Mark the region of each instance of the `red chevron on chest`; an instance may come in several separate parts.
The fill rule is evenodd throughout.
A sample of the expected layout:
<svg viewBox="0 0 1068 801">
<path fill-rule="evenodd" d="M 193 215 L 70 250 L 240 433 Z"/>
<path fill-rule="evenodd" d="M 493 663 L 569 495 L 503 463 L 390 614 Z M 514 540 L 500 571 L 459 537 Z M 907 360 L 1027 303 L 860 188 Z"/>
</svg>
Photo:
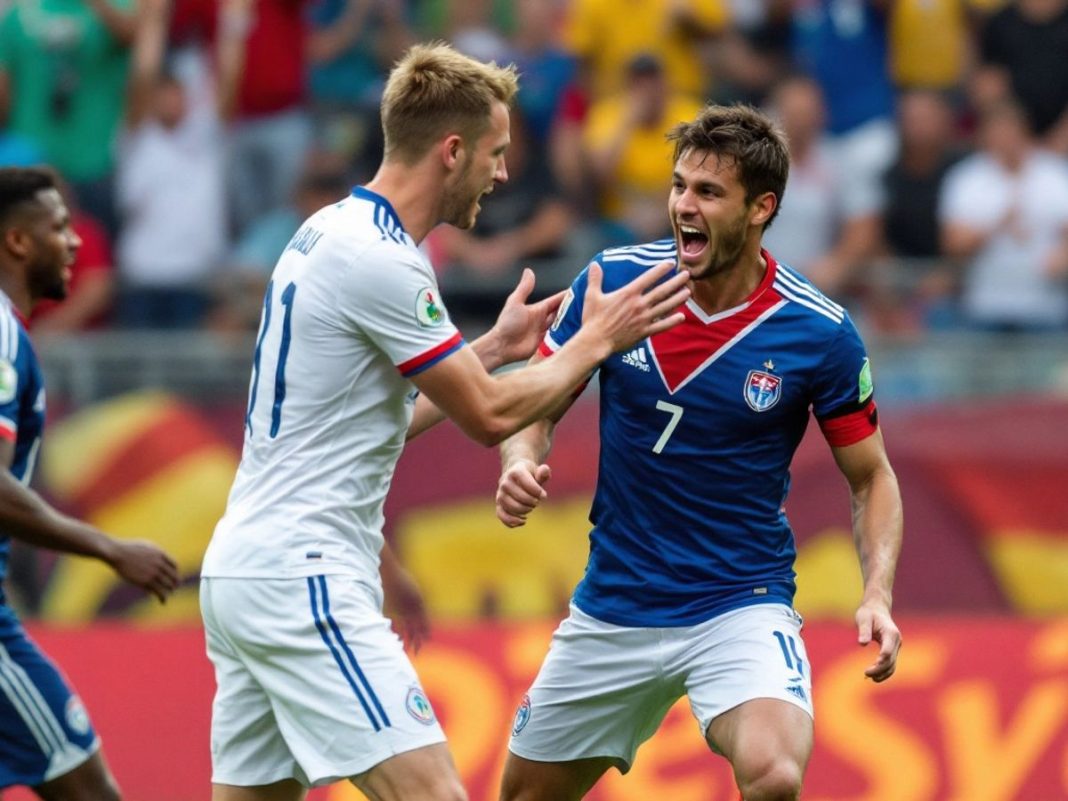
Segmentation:
<svg viewBox="0 0 1068 801">
<path fill-rule="evenodd" d="M 686 384 L 755 328 L 762 321 L 784 303 L 783 299 L 770 285 L 742 309 L 723 318 L 703 321 L 688 303 L 682 309 L 686 320 L 675 327 L 650 337 L 649 346 L 655 364 L 669 392 L 673 393 Z"/>
</svg>

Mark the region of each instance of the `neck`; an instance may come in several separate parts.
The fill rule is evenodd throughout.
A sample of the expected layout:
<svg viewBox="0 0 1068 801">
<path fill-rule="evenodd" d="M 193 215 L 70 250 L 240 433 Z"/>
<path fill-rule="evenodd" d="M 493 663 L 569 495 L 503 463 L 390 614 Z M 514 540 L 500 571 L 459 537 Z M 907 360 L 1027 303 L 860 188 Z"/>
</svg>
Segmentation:
<svg viewBox="0 0 1068 801">
<path fill-rule="evenodd" d="M 367 189 L 386 198 L 391 204 L 406 232 L 418 245 L 440 221 L 441 210 L 440 206 L 441 188 L 429 174 L 422 161 L 410 166 L 397 162 L 384 162 L 372 180 L 365 185 Z"/>
<path fill-rule="evenodd" d="M 760 252 L 760 243 L 758 239 L 747 244 L 739 258 L 730 266 L 710 276 L 690 282 L 692 297 L 701 309 L 707 314 L 712 315 L 732 308 L 741 304 L 755 291 L 765 277 L 768 266 Z"/>
<path fill-rule="evenodd" d="M 28 318 L 32 310 L 34 302 L 28 287 L 20 274 L 15 274 L 7 270 L 0 270 L 0 289 L 10 300 L 15 308 L 24 319 Z"/>
</svg>

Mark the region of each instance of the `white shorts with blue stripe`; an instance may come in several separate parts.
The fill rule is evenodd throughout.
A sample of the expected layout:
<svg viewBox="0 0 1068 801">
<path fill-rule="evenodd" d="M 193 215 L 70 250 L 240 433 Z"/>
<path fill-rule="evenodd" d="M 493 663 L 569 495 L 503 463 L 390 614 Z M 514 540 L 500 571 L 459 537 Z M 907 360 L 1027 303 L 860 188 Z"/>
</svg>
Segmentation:
<svg viewBox="0 0 1068 801">
<path fill-rule="evenodd" d="M 513 754 L 533 761 L 560 762 L 596 757 L 612 758 L 623 773 L 631 768 L 638 746 L 653 735 L 674 703 L 686 695 L 703 737 L 716 716 L 755 698 L 777 699 L 796 706 L 813 715 L 810 665 L 801 636 L 801 617 L 789 607 L 776 603 L 763 603 L 729 611 L 697 625 L 662 628 L 633 628 L 614 625 L 595 619 L 571 604 L 570 613 L 554 633 L 549 653 L 515 717 L 509 748 Z"/>
<path fill-rule="evenodd" d="M 401 643 L 369 590 L 349 576 L 332 575 L 292 579 L 202 578 L 200 591 L 208 654 L 215 667 L 217 690 L 213 705 L 211 743 L 214 783 L 240 786 L 264 785 L 292 777 L 309 788 L 362 774 L 391 756 L 446 740 Z"/>
</svg>

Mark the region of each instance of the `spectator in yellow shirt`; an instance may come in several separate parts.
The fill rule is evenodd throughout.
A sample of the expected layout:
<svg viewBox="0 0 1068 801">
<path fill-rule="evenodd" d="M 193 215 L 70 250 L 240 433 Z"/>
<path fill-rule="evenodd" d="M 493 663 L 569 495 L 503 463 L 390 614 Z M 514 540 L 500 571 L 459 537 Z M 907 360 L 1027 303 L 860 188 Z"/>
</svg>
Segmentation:
<svg viewBox="0 0 1068 801">
<path fill-rule="evenodd" d="M 627 88 L 623 94 L 596 103 L 591 109 L 586 122 L 583 138 L 598 189 L 600 213 L 610 221 L 622 226 L 638 241 L 648 241 L 671 232 L 662 212 L 665 200 L 664 179 L 671 171 L 673 147 L 665 136 L 677 123 L 694 118 L 702 106 L 699 100 L 669 91 L 664 66 L 653 54 L 640 54 L 628 64 L 625 72 Z"/>
<path fill-rule="evenodd" d="M 612 96 L 624 88 L 627 66 L 638 54 L 649 53 L 658 57 L 663 65 L 667 84 L 671 91 L 699 98 L 706 98 L 708 70 L 704 68 L 701 46 L 713 36 L 724 30 L 729 19 L 728 3 L 724 0 L 573 0 L 565 27 L 564 44 L 582 61 L 591 99 L 596 101 Z"/>
</svg>

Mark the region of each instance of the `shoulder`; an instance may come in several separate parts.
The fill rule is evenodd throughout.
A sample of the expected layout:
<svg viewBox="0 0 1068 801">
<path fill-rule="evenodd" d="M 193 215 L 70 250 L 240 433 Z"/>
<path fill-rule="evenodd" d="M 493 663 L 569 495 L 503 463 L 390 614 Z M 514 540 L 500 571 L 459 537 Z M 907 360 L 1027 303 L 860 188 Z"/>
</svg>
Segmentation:
<svg viewBox="0 0 1068 801">
<path fill-rule="evenodd" d="M 651 267 L 666 261 L 676 261 L 675 243 L 672 238 L 648 243 L 608 248 L 597 254 L 590 262 L 597 262 L 603 268 L 603 291 L 611 291 L 626 284 Z"/>
<path fill-rule="evenodd" d="M 852 326 L 845 308 L 824 294 L 809 279 L 789 266 L 778 262 L 773 285 L 774 290 L 808 323 L 819 329 L 836 332 L 843 328 Z"/>
</svg>

